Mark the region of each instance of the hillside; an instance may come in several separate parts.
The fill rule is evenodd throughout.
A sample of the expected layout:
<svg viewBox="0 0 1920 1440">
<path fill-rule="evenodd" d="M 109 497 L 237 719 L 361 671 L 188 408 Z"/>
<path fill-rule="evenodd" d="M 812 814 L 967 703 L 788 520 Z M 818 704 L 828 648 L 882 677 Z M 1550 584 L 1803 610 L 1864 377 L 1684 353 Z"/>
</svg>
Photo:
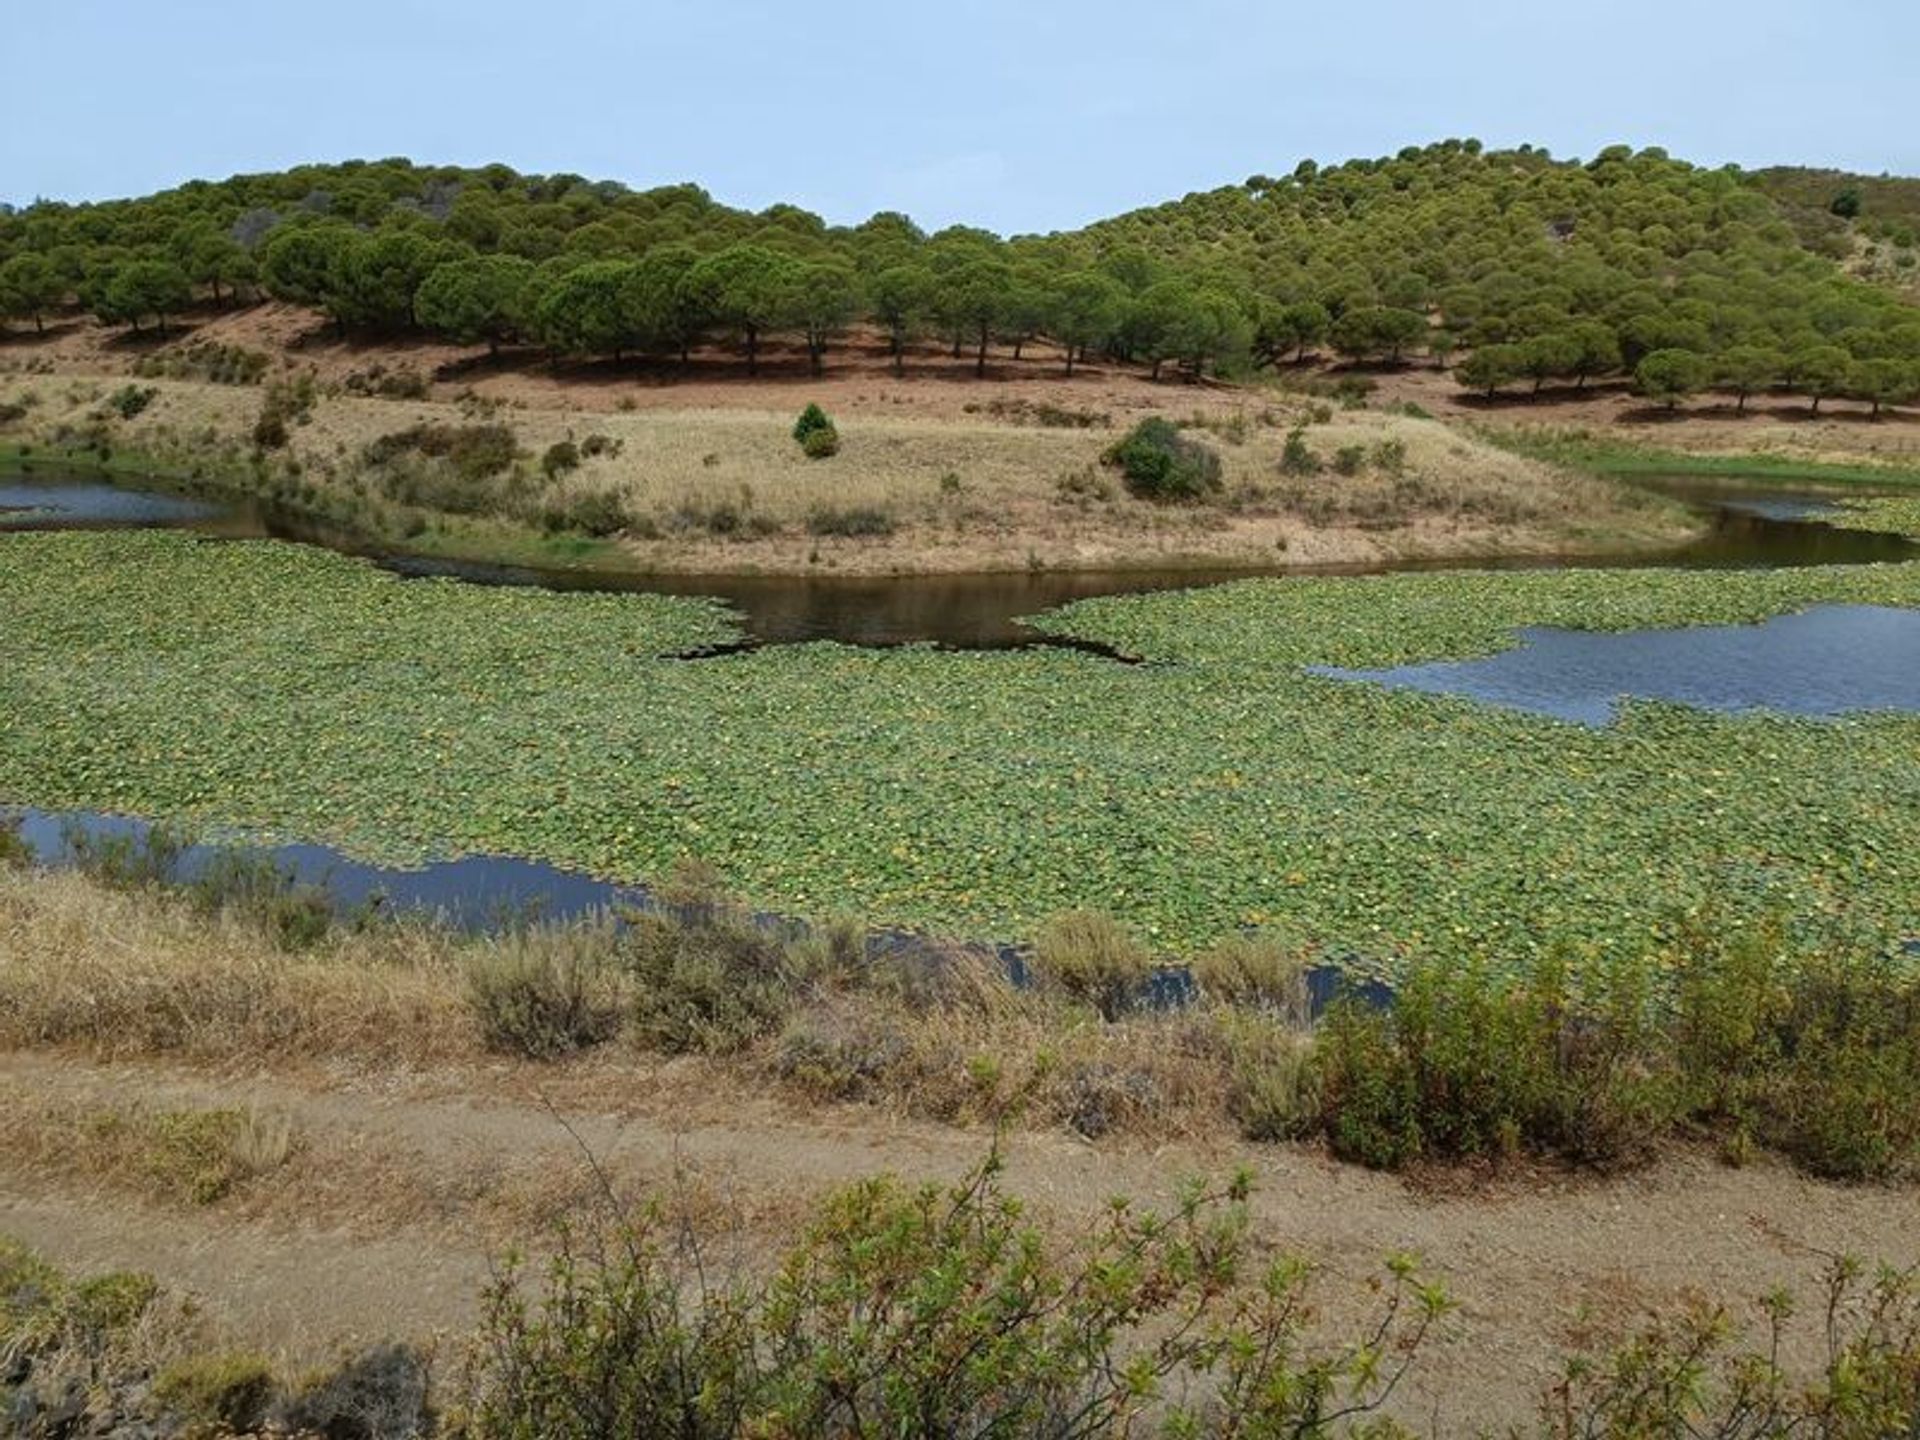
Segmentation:
<svg viewBox="0 0 1920 1440">
<path fill-rule="evenodd" d="M 959 226 L 928 236 L 898 213 L 839 228 L 790 205 L 750 214 L 687 184 L 643 191 L 574 176 L 363 161 L 190 183 L 148 198 L 0 213 L 0 400 L 0 442 L 194 478 L 418 549 L 553 559 L 616 541 L 621 562 L 647 569 L 876 571 L 1365 562 L 1391 556 L 1613 551 L 1672 542 L 1681 522 L 1490 445 L 1487 430 L 1604 428 L 1658 448 L 1910 466 L 1918 443 L 1910 426 L 1856 424 L 1896 416 L 1920 394 L 1920 313 L 1898 286 L 1916 257 L 1899 182 L 1861 183 L 1859 215 L 1831 214 L 1834 176 L 1698 168 L 1653 150 L 1610 149 L 1583 163 L 1450 141 L 1323 169 L 1312 162 L 1061 234 L 1005 238 Z M 1118 428 L 1158 412 L 1214 433 L 1221 485 L 1180 505 L 1127 494 L 1103 459 Z M 816 467 L 782 444 L 794 411 L 811 401 L 852 422 L 841 458 Z M 433 450 L 459 442 L 488 448 L 482 471 Z"/>
<path fill-rule="evenodd" d="M 753 214 L 724 206 L 693 185 L 640 191 L 575 177 L 362 161 L 190 184 L 144 199 L 75 206 L 46 203 L 0 218 L 0 296 L 16 321 L 37 326 L 72 305 L 110 324 L 162 326 L 202 296 L 217 304 L 261 294 L 321 309 L 343 334 L 385 335 L 424 331 L 466 344 L 533 343 L 564 356 L 681 355 L 715 339 L 734 345 L 751 372 L 770 338 L 795 341 L 818 369 L 856 320 L 878 326 L 897 356 L 911 338 L 931 335 L 977 363 L 1045 335 L 1059 343 L 1063 369 L 1089 356 L 1201 373 L 1263 366 L 1325 346 L 1355 361 L 1464 356 L 1463 384 L 1492 390 L 1516 378 L 1586 380 L 1636 368 L 1657 350 L 1696 357 L 1660 393 L 1722 380 L 1748 390 L 1782 384 L 1814 398 L 1853 392 L 1894 402 L 1920 388 L 1920 313 L 1840 268 L 1846 237 L 1804 233 L 1802 191 L 1778 172 L 1752 177 L 1616 147 L 1586 164 L 1453 141 L 1323 169 L 1311 163 L 1062 234 L 1001 238 L 959 226 L 928 236 L 898 213 L 839 228 L 791 205 Z M 1913 233 L 1882 214 L 1884 182 L 1862 212 L 1902 266 L 1913 262 Z"/>
</svg>

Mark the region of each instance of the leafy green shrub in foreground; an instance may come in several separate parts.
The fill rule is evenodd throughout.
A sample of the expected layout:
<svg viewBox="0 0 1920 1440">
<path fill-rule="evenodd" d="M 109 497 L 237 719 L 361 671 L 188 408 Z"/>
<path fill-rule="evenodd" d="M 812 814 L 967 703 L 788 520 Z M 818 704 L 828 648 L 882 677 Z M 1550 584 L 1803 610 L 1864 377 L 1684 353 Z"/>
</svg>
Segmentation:
<svg viewBox="0 0 1920 1440">
<path fill-rule="evenodd" d="M 1164 1216 L 1116 1201 L 1076 1247 L 1057 1247 L 999 1187 L 997 1157 L 952 1189 L 868 1179 L 829 1198 L 763 1281 L 703 1253 L 697 1235 L 655 1207 L 622 1219 L 610 1235 L 563 1234 L 538 1295 L 510 1270 L 487 1289 L 470 1411 L 475 1433 L 499 1440 L 580 1440 L 611 1435 L 988 1436 L 1106 1437 L 1138 1432 L 1144 1413 L 1168 1436 L 1318 1434 L 1334 1414 L 1363 1418 L 1386 1402 L 1450 1302 L 1403 1261 L 1389 1267 L 1373 1334 L 1357 1344 L 1320 1347 L 1308 1340 L 1308 1265 L 1284 1258 L 1257 1275 L 1249 1246 L 1245 1179 L 1217 1187 L 1189 1184 Z"/>
<path fill-rule="evenodd" d="M 1221 490 L 1221 465 L 1218 455 L 1203 443 L 1183 434 L 1173 423 L 1161 417 L 1149 417 L 1142 420 L 1103 454 L 1103 462 L 1120 470 L 1129 491 L 1139 498 L 1162 502 L 1189 502 L 1201 500 Z"/>
</svg>

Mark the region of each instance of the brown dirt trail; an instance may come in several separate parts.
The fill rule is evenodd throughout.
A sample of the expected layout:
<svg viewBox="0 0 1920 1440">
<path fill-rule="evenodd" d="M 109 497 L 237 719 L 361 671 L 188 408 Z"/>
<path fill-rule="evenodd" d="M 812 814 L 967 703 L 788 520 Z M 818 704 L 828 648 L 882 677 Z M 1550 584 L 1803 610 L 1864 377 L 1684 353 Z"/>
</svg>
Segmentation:
<svg viewBox="0 0 1920 1440">
<path fill-rule="evenodd" d="M 137 1267 L 204 1297 L 218 1318 L 259 1345 L 307 1356 L 378 1335 L 459 1331 L 471 1322 L 490 1258 L 513 1232 L 538 1237 L 536 1216 L 594 1193 L 583 1149 L 624 1192 L 689 1180 L 753 1234 L 777 1242 L 819 1191 L 883 1169 L 916 1179 L 957 1178 L 986 1153 L 986 1133 L 896 1120 L 870 1109 L 814 1109 L 803 1115 L 768 1101 L 690 1107 L 668 1086 L 611 1098 L 601 1084 L 584 1110 L 549 1108 L 538 1097 L 489 1091 L 482 1074 L 456 1077 L 475 1093 L 450 1093 L 447 1077 L 211 1073 L 145 1062 L 109 1064 L 41 1052 L 0 1054 L 0 1228 L 76 1267 Z M 1768 1163 L 1737 1171 L 1689 1153 L 1615 1180 L 1540 1175 L 1438 1191 L 1338 1164 L 1307 1150 L 1213 1142 L 1094 1146 L 1060 1135 L 1018 1135 L 1007 1144 L 1008 1186 L 1069 1231 L 1114 1193 L 1161 1201 L 1180 1177 L 1249 1165 L 1256 1176 L 1255 1217 L 1262 1242 L 1320 1262 L 1322 1311 L 1334 1322 L 1366 1313 L 1366 1283 L 1389 1251 L 1415 1252 L 1462 1304 L 1401 1399 L 1407 1419 L 1448 1429 L 1523 1419 L 1571 1348 L 1618 1339 L 1621 1328 L 1695 1297 L 1741 1304 L 1779 1285 L 1810 1299 L 1822 1252 L 1847 1251 L 1900 1264 L 1920 1263 L 1920 1205 L 1909 1190 L 1825 1186 Z M 47 1160 L 29 1139 L 50 1117 L 124 1106 L 135 1095 L 143 1107 L 270 1107 L 290 1113 L 298 1142 L 288 1164 L 207 1208 L 163 1202 L 118 1178 Z"/>
</svg>

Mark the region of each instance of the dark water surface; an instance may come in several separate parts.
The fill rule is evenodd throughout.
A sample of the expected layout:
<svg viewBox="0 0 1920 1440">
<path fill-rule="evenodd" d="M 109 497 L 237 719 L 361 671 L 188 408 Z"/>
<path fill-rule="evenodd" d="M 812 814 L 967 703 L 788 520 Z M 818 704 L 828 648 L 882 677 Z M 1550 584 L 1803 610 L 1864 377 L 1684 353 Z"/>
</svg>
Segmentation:
<svg viewBox="0 0 1920 1440">
<path fill-rule="evenodd" d="M 1595 726 L 1610 724 L 1623 697 L 1658 699 L 1721 711 L 1764 710 L 1825 718 L 1860 711 L 1920 711 L 1920 610 L 1858 605 L 1824 605 L 1750 625 L 1723 625 L 1608 633 L 1530 627 L 1519 630 L 1519 647 L 1475 660 L 1432 662 L 1373 671 L 1312 667 L 1317 674 L 1433 693 L 1457 695 Z"/>
<path fill-rule="evenodd" d="M 1314 567 L 1220 568 L 888 576 L 649 575 L 608 569 L 512 566 L 421 557 L 382 547 L 305 518 L 282 515 L 245 502 L 218 505 L 149 493 L 103 479 L 0 474 L 0 528 L 184 527 L 222 538 L 273 538 L 317 545 L 367 557 L 403 576 L 451 576 L 481 584 L 526 585 L 565 591 L 647 592 L 720 599 L 734 608 L 751 643 L 780 644 L 824 640 L 862 646 L 930 643 L 958 649 L 1001 649 L 1056 644 L 1020 622 L 1025 617 L 1084 598 L 1205 586 L 1262 575 L 1356 574 L 1413 571 L 1595 567 L 1757 568 L 1920 560 L 1920 546 L 1900 536 L 1836 528 L 1819 517 L 1834 508 L 1831 494 L 1685 480 L 1648 482 L 1697 509 L 1709 526 L 1700 536 L 1668 551 L 1613 556 L 1462 558 Z"/>
</svg>

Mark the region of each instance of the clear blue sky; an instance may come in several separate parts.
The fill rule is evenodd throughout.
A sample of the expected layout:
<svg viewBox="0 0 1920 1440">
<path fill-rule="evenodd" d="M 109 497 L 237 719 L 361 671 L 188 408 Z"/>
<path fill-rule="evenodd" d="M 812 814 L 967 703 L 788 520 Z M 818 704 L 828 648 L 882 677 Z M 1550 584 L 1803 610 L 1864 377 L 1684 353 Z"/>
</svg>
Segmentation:
<svg viewBox="0 0 1920 1440">
<path fill-rule="evenodd" d="M 1247 0 L 891 0 L 699 0 L 695 3 L 468 0 L 326 0 L 313 4 L 59 0 L 16 6 L 8 24 L 0 199 L 98 198 L 145 193 L 186 179 L 353 157 L 510 165 L 649 185 L 691 178 L 727 202 L 756 208 L 788 199 L 842 222 L 901 208 L 931 228 L 961 219 L 1009 232 L 1053 229 L 1314 158 L 1327 162 L 1457 135 L 1587 157 L 1606 143 L 1656 144 L 1704 164 L 1795 162 L 1920 174 L 1920 2 L 1906 0 L 1613 0 L 1600 4 L 1458 0 L 1296 3 Z"/>
</svg>

